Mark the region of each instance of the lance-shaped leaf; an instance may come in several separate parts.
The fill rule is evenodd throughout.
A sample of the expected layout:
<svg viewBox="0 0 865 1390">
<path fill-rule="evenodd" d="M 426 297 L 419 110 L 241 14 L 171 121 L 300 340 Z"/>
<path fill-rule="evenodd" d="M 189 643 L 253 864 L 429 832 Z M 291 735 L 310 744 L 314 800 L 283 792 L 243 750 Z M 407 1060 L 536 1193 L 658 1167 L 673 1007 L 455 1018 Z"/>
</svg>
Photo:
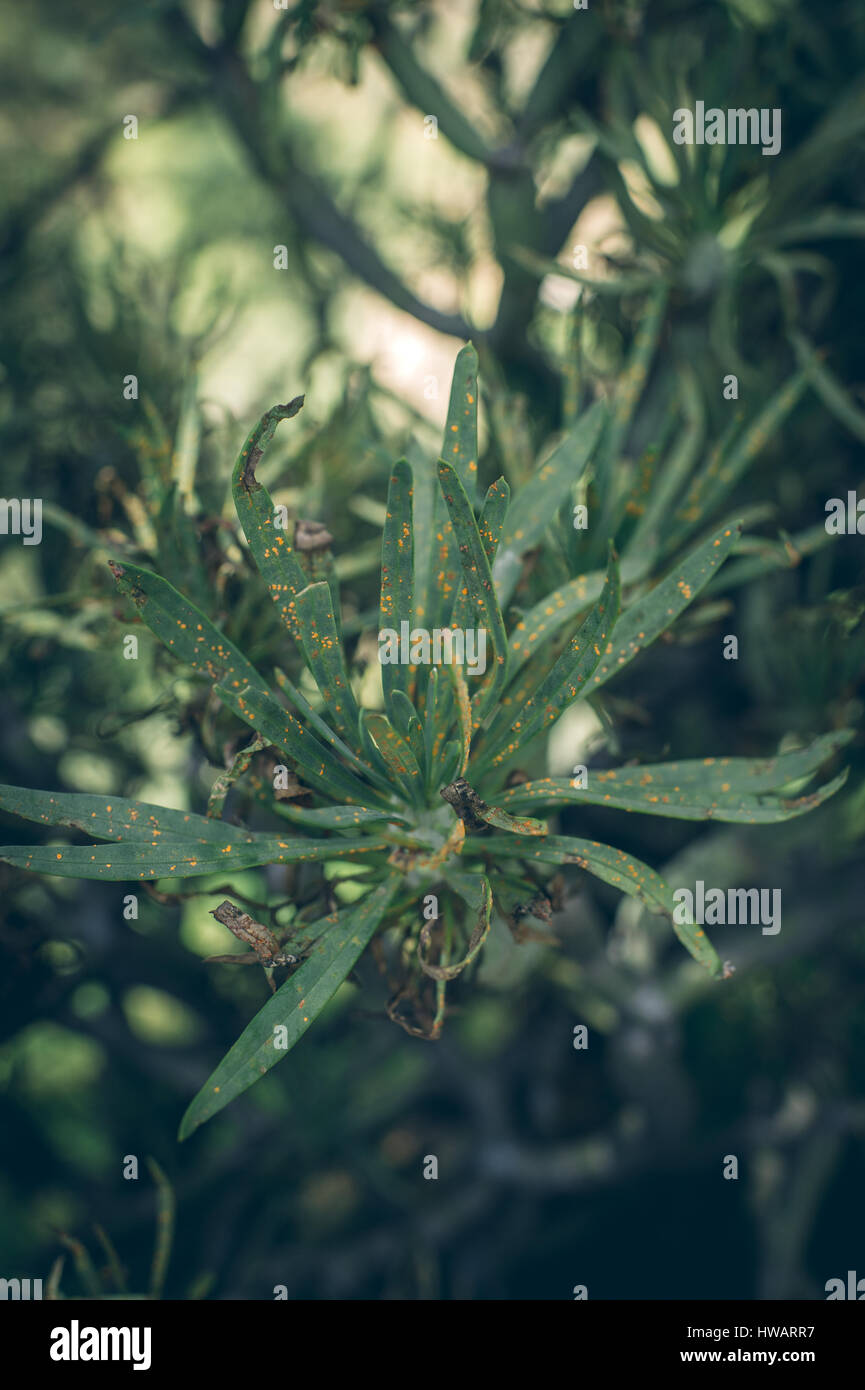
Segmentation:
<svg viewBox="0 0 865 1390">
<path fill-rule="evenodd" d="M 460 740 L 454 739 L 445 744 L 439 759 L 433 769 L 432 780 L 432 786 L 449 785 L 457 777 L 462 760 L 462 744 Z"/>
<path fill-rule="evenodd" d="M 296 596 L 295 607 L 299 623 L 299 638 L 307 664 L 317 684 L 337 732 L 350 744 L 358 744 L 359 710 L 344 663 L 342 649 L 335 618 L 331 590 L 325 581 L 309 584 Z"/>
<path fill-rule="evenodd" d="M 30 821 L 49 826 L 64 826 L 80 830 L 100 840 L 150 842 L 161 837 L 201 844 L 223 844 L 237 836 L 238 829 L 219 820 L 127 798 L 98 796 L 88 793 L 66 793 L 42 791 L 0 784 L 0 809 Z"/>
<path fill-rule="evenodd" d="M 512 595 L 521 570 L 521 557 L 526 551 L 539 542 L 558 509 L 570 494 L 572 486 L 579 480 L 595 450 L 607 417 L 607 406 L 602 402 L 596 402 L 580 419 L 530 480 L 513 498 L 503 529 L 493 568 L 496 590 L 500 603 L 504 606 Z"/>
<path fill-rule="evenodd" d="M 85 845 L 0 846 L 0 861 L 31 871 L 66 877 L 117 881 L 171 877 L 188 877 L 268 864 L 320 860 L 334 857 L 334 842 L 251 832 L 214 819 L 123 798 L 108 798 L 78 793 L 58 794 L 5 786 L 0 789 L 0 808 L 44 825 L 60 825 L 81 830 L 113 843 Z M 339 845 L 339 856 L 368 853 L 389 848 L 388 841 L 359 839 Z"/>
<path fill-rule="evenodd" d="M 554 651 L 542 648 L 531 664 L 524 667 L 507 687 L 502 696 L 498 707 L 492 714 L 485 728 L 480 732 L 481 750 L 476 746 L 476 765 L 481 767 L 497 751 L 508 732 L 516 714 L 537 690 L 539 683 L 547 677 L 556 659 Z"/>
<path fill-rule="evenodd" d="M 510 489 L 504 478 L 499 478 L 488 489 L 477 525 L 483 547 L 491 572 L 501 535 L 509 503 Z M 456 628 L 464 628 L 467 624 L 470 609 L 468 595 L 464 592 L 459 592 L 452 612 L 451 625 Z"/>
<path fill-rule="evenodd" d="M 439 488 L 434 481 L 432 491 L 428 490 L 428 473 L 420 468 L 415 471 L 416 489 L 414 527 L 420 555 L 428 559 L 428 566 L 416 575 L 416 616 L 418 623 L 430 628 L 445 626 L 451 622 L 453 605 L 459 593 L 460 565 L 452 518 Z M 474 502 L 477 492 L 477 357 L 471 343 L 459 353 L 455 366 L 441 456 L 451 464 L 467 495 Z M 428 551 L 424 529 L 429 526 L 430 546 Z M 427 682 L 418 678 L 422 690 Z"/>
<path fill-rule="evenodd" d="M 280 421 L 296 415 L 302 406 L 304 399 L 301 395 L 285 405 L 276 405 L 264 414 L 250 433 L 239 455 L 233 471 L 232 490 L 236 511 L 254 559 L 284 622 L 294 637 L 299 635 L 298 622 L 293 606 L 294 596 L 305 588 L 309 581 L 295 554 L 286 529 L 277 526 L 277 514 L 268 490 L 255 478 L 255 471 Z"/>
<path fill-rule="evenodd" d="M 389 800 L 392 795 L 392 787 L 389 781 L 379 773 L 377 769 L 365 762 L 342 740 L 335 734 L 302 694 L 279 668 L 274 671 L 277 683 L 294 705 L 296 709 L 302 713 L 311 729 L 325 742 L 338 753 L 363 780 L 370 779 Z"/>
<path fill-rule="evenodd" d="M 642 901 L 651 911 L 667 915 L 672 919 L 675 932 L 690 954 L 716 978 L 724 976 L 721 961 L 702 928 L 694 924 L 680 924 L 673 915 L 678 905 L 668 884 L 646 864 L 622 851 L 595 841 L 563 836 L 549 836 L 527 843 L 519 852 L 523 859 L 556 864 L 573 863 L 619 890 Z M 486 854 L 513 856 L 513 841 L 494 837 L 476 844 Z"/>
<path fill-rule="evenodd" d="M 611 639 L 605 645 L 602 658 L 589 682 L 592 691 L 602 685 L 674 623 L 678 617 L 709 582 L 732 550 L 741 533 L 739 525 L 735 523 L 721 527 L 671 571 L 669 575 L 647 594 L 628 607 L 620 616 Z"/>
<path fill-rule="evenodd" d="M 452 520 L 454 533 L 458 545 L 469 614 L 477 627 L 485 629 L 492 644 L 494 665 L 492 676 L 473 700 L 473 717 L 477 722 L 495 702 L 507 676 L 507 638 L 486 555 L 476 522 L 459 479 L 449 464 L 439 462 L 439 478 L 443 496 Z"/>
<path fill-rule="evenodd" d="M 513 680 L 523 665 L 532 657 L 533 669 L 538 659 L 538 652 L 557 632 L 573 618 L 585 612 L 598 598 L 602 592 L 606 576 L 604 570 L 595 570 L 576 577 L 548 594 L 520 618 L 512 631 L 509 644 L 509 679 Z M 634 584 L 643 578 L 648 570 L 646 554 L 622 561 L 620 568 L 622 586 Z"/>
<path fill-rule="evenodd" d="M 431 978 L 441 981 L 448 981 L 457 977 L 476 957 L 483 945 L 489 933 L 491 923 L 492 895 L 489 882 L 484 876 L 479 882 L 481 901 L 477 919 L 472 931 L 465 956 L 458 962 L 444 966 L 431 964 L 427 958 L 431 932 L 434 922 L 425 921 L 421 930 L 418 942 L 418 956 L 421 969 Z"/>
<path fill-rule="evenodd" d="M 391 721 L 399 733 L 403 736 L 407 735 L 410 722 L 418 720 L 417 712 L 411 700 L 401 691 L 395 691 L 392 702 Z"/>
<path fill-rule="evenodd" d="M 461 668 L 457 665 L 451 665 L 448 670 L 454 690 L 462 747 L 462 751 L 459 771 L 462 777 L 467 769 L 469 760 L 473 729 L 470 699 L 467 683 Z"/>
<path fill-rule="evenodd" d="M 407 742 L 419 767 L 424 770 L 426 763 L 426 752 L 423 727 L 411 701 L 402 691 L 394 691 L 392 698 L 392 721 L 400 734 Z"/>
<path fill-rule="evenodd" d="M 474 346 L 469 342 L 458 354 L 455 362 L 441 456 L 454 468 L 461 480 L 467 496 L 473 504 L 477 499 L 478 459 L 478 439 L 477 416 L 478 385 L 477 381 L 478 359 Z"/>
<path fill-rule="evenodd" d="M 711 758 L 674 763 L 594 771 L 589 775 L 590 787 L 575 787 L 569 779 L 546 778 L 531 781 L 502 793 L 502 806 L 512 811 L 539 804 L 584 803 L 606 805 L 610 808 L 691 820 L 714 819 L 723 822 L 772 823 L 787 820 L 813 809 L 834 794 L 846 782 L 847 770 L 809 794 L 790 797 L 768 794 L 775 789 L 813 775 L 817 768 L 852 736 L 852 731 L 843 731 L 818 738 L 810 747 L 767 760 L 738 758 Z"/>
<path fill-rule="evenodd" d="M 519 747 L 528 742 L 557 719 L 565 708 L 584 693 L 589 679 L 600 663 L 604 649 L 619 615 L 620 593 L 620 578 L 617 558 L 611 547 L 605 584 L 601 595 L 581 627 L 557 660 L 537 691 L 513 720 L 506 742 L 492 757 L 490 766 L 499 766 Z"/>
<path fill-rule="evenodd" d="M 401 621 L 411 622 L 413 577 L 412 484 L 412 477 L 408 464 L 403 460 L 396 464 L 390 481 L 382 545 L 380 602 L 380 630 L 398 631 Z M 382 681 L 386 711 L 393 717 L 392 700 L 395 691 L 407 692 L 411 684 L 413 668 L 398 661 L 381 665 Z"/>
<path fill-rule="evenodd" d="M 616 534 L 627 500 L 624 490 L 613 486 L 614 469 L 625 446 L 636 406 L 643 394 L 649 370 L 656 350 L 664 320 L 669 289 L 666 283 L 660 281 L 649 295 L 646 309 L 637 331 L 626 368 L 619 379 L 611 418 L 597 453 L 594 481 L 601 500 L 601 513 L 595 524 L 596 534 L 603 540 Z"/>
<path fill-rule="evenodd" d="M 413 802 L 418 802 L 422 796 L 423 780 L 421 768 L 408 742 L 399 735 L 385 715 L 375 712 L 364 712 L 364 726 L 390 772 Z"/>
<path fill-rule="evenodd" d="M 248 686 L 266 693 L 269 689 L 256 670 L 210 620 L 166 581 L 150 572 L 125 561 L 122 565 L 108 562 L 121 590 L 131 597 L 146 624 L 179 660 L 191 665 L 197 673 L 215 682 L 221 682 L 227 689 L 238 691 Z"/>
<path fill-rule="evenodd" d="M 438 598 L 434 577 L 436 538 L 436 507 L 440 508 L 446 520 L 446 511 L 435 472 L 428 460 L 420 459 L 411 464 L 413 482 L 412 495 L 413 573 L 413 626 L 435 626 Z"/>
<path fill-rule="evenodd" d="M 445 706 L 444 695 L 450 696 L 450 691 L 441 689 L 446 679 L 444 673 L 440 668 L 433 667 L 430 671 L 424 715 L 424 735 L 428 788 L 432 785 L 436 767 L 440 762 L 449 731 L 449 721 L 442 717 Z"/>
<path fill-rule="evenodd" d="M 241 833 L 225 846 L 211 845 L 193 847 L 188 840 L 150 845 L 123 843 L 113 846 L 68 846 L 61 850 L 56 846 L 0 846 L 0 861 L 32 872 L 71 878 L 117 881 L 146 881 L 172 877 L 185 878 L 276 864 L 316 862 L 335 857 L 347 858 L 393 848 L 389 842 L 382 840 L 318 840 L 257 835 L 253 837 Z"/>
<path fill-rule="evenodd" d="M 853 396 L 834 375 L 822 360 L 822 355 L 816 351 L 803 334 L 791 330 L 789 337 L 799 362 L 805 369 L 816 392 L 828 410 L 834 414 L 860 441 L 865 442 L 865 413 L 857 404 Z"/>
<path fill-rule="evenodd" d="M 685 420 L 677 440 L 652 479 L 651 491 L 623 555 L 623 566 L 632 556 L 637 564 L 642 557 L 653 554 L 668 532 L 669 517 L 690 478 L 705 437 L 705 407 L 700 393 L 697 375 L 690 363 L 683 363 L 677 371 Z"/>
<path fill-rule="evenodd" d="M 510 488 L 504 477 L 499 477 L 487 490 L 478 524 L 479 530 L 487 559 L 492 569 L 502 534 L 510 502 Z"/>
<path fill-rule="evenodd" d="M 182 1120 L 178 1136 L 181 1141 L 255 1083 L 293 1047 L 343 983 L 377 929 L 395 891 L 400 876 L 392 875 L 351 910 L 320 920 L 311 927 L 320 931 L 308 958 L 256 1015 L 190 1104 Z"/>
<path fill-rule="evenodd" d="M 366 805 L 372 800 L 382 803 L 384 795 L 362 781 L 354 773 L 343 767 L 329 746 L 321 742 L 289 711 L 284 709 L 270 693 L 248 688 L 236 694 L 216 685 L 213 692 L 253 729 L 292 760 L 313 789 L 325 792 L 337 800 Z"/>
<path fill-rule="evenodd" d="M 746 428 L 737 442 L 713 452 L 706 467 L 693 481 L 674 519 L 695 526 L 730 490 L 770 439 L 774 437 L 780 426 L 803 394 L 808 382 L 808 371 L 801 371 L 791 378 L 769 401 L 752 424 Z"/>
<path fill-rule="evenodd" d="M 296 824 L 314 829 L 352 829 L 365 824 L 387 822 L 410 824 L 407 817 L 397 811 L 347 805 L 311 809 L 299 807 L 288 802 L 276 803 L 274 808 L 281 817 Z M 334 841 L 335 857 L 338 845 Z"/>
</svg>

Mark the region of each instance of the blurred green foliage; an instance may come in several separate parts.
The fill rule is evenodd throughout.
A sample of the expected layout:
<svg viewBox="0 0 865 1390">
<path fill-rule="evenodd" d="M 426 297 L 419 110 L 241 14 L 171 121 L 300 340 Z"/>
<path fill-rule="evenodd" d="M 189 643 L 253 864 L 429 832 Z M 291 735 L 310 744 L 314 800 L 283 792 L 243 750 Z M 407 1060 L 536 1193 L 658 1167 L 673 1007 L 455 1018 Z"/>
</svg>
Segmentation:
<svg viewBox="0 0 865 1390">
<path fill-rule="evenodd" d="M 105 563 L 108 553 L 165 571 L 258 663 L 285 662 L 278 622 L 229 521 L 226 469 L 250 420 L 274 400 L 305 392 L 308 418 L 275 454 L 265 481 L 296 515 L 320 520 L 333 535 L 350 635 L 362 631 L 377 603 L 378 536 L 391 460 L 434 453 L 444 415 L 448 367 L 462 338 L 477 341 L 484 381 L 481 484 L 504 473 L 517 483 L 595 395 L 615 400 L 653 291 L 667 296 L 658 348 L 613 465 L 622 500 L 662 460 L 671 498 L 669 455 L 691 449 L 696 468 L 802 372 L 802 392 L 728 496 L 751 540 L 706 593 L 707 611 L 625 673 L 590 729 L 597 763 L 728 753 L 751 757 L 862 719 L 862 539 L 825 536 L 825 500 L 862 486 L 863 11 L 854 2 L 599 3 L 577 13 L 567 1 L 403 5 L 303 0 L 284 11 L 236 0 L 120 7 L 101 0 L 5 7 L 0 425 L 5 495 L 45 499 L 45 540 L 32 549 L 4 536 L 0 553 L 3 781 L 200 807 L 224 761 L 201 694 L 153 649 L 126 663 L 119 638 L 129 627 Z M 181 1218 L 165 1292 L 184 1297 L 205 1270 L 218 1297 L 271 1297 L 275 1283 L 302 1297 L 567 1297 L 578 1281 L 595 1297 L 821 1297 L 825 1279 L 855 1265 L 864 1235 L 859 1197 L 863 1134 L 862 740 L 847 790 L 810 818 L 763 830 L 692 826 L 583 806 L 565 825 L 714 883 L 764 882 L 784 889 L 781 936 L 720 939 L 738 971 L 723 987 L 696 981 L 637 914 L 602 888 L 568 900 L 553 922 L 562 949 L 488 939 L 480 980 L 434 1048 L 358 1015 L 376 988 L 370 965 L 332 1001 L 311 1044 L 178 1155 L 177 1112 L 262 999 L 260 973 L 201 967 L 211 949 L 195 900 L 142 901 L 139 921 L 124 921 L 116 887 L 4 873 L 0 990 L 0 1264 L 5 1275 L 45 1274 L 59 1251 L 57 1228 L 85 1239 L 98 1221 L 129 1265 L 129 1287 L 149 1286 L 153 1196 L 121 1178 L 123 1155 L 155 1153 L 176 1187 Z M 754 148 L 677 149 L 670 141 L 672 109 L 693 102 L 782 108 L 783 151 L 771 160 Z M 567 582 L 575 555 L 538 552 L 538 587 Z M 257 869 L 232 885 L 257 900 L 286 889 Z M 588 246 L 590 287 L 574 279 L 574 245 Z M 740 635 L 739 661 L 721 661 L 719 631 Z M 741 1181 L 721 1182 L 722 1157 L 739 1153 Z M 572 1052 L 572 1027 L 588 1022 L 590 1051 Z M 721 395 L 726 374 L 739 375 L 738 406 Z M 419 1176 L 428 1153 L 439 1155 L 439 1182 Z M 140 400 L 123 400 L 123 377 L 138 375 Z M 126 114 L 139 115 L 139 140 L 122 138 Z M 423 139 L 426 114 L 438 116 L 438 140 Z M 288 270 L 273 270 L 276 245 L 288 247 Z M 550 772 L 571 765 L 551 746 Z"/>
</svg>

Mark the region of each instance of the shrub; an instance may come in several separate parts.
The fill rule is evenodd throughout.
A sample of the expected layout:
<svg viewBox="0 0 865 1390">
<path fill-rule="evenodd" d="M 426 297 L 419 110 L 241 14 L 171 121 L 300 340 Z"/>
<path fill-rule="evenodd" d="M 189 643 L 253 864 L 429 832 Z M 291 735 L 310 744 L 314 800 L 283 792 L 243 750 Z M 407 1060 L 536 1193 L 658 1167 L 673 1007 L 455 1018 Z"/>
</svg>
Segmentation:
<svg viewBox="0 0 865 1390">
<path fill-rule="evenodd" d="M 725 968 L 701 927 L 676 921 L 672 890 L 651 868 L 617 847 L 553 832 L 549 819 L 560 805 L 586 803 L 683 819 L 759 823 L 783 821 L 816 807 L 843 784 L 844 772 L 808 795 L 784 795 L 791 782 L 802 786 L 849 737 L 845 730 L 824 735 L 805 748 L 763 760 L 719 758 L 613 769 L 582 778 L 527 777 L 522 768 L 538 761 L 546 733 L 568 707 L 594 694 L 671 625 L 706 587 L 736 547 L 742 527 L 726 519 L 698 539 L 661 578 L 652 572 L 671 545 L 662 522 L 672 509 L 668 469 L 658 467 L 642 500 L 630 507 L 614 470 L 637 394 L 639 355 L 612 410 L 602 401 L 590 407 L 513 498 L 503 477 L 478 498 L 477 357 L 470 345 L 457 358 L 438 470 L 401 460 L 392 470 L 382 544 L 379 651 L 401 659 L 381 662 L 383 709 L 365 707 L 349 669 L 327 532 L 299 522 L 291 542 L 284 509 L 276 507 L 255 472 L 280 422 L 298 414 L 303 398 L 267 410 L 244 443 L 231 480 L 235 506 L 253 557 L 318 693 L 309 696 L 277 668 L 277 692 L 196 605 L 163 578 L 128 561 L 110 563 L 118 585 L 156 636 L 255 734 L 216 783 L 205 816 L 123 799 L 0 787 L 0 807 L 32 821 L 86 832 L 102 843 L 2 847 L 0 859 L 34 872 L 120 881 L 186 878 L 267 865 L 357 863 L 353 901 L 339 905 L 321 876 L 287 928 L 272 929 L 226 901 L 214 914 L 254 949 L 247 960 L 292 972 L 239 1037 L 187 1110 L 179 1132 L 183 1138 L 257 1080 L 297 1042 L 372 942 L 385 972 L 396 975 L 387 1012 L 412 1033 L 435 1039 L 445 1018 L 447 984 L 477 960 L 496 912 L 522 941 L 551 917 L 550 880 L 559 866 L 575 865 L 668 917 L 687 951 L 716 978 Z M 573 489 L 588 482 L 600 516 L 587 551 L 598 548 L 597 525 L 607 536 L 606 569 L 570 578 L 505 624 L 509 601 L 538 590 L 531 560 L 545 538 L 560 557 L 573 553 Z M 729 438 L 692 480 L 674 538 L 689 535 L 747 466 L 771 420 L 790 407 L 789 390 L 738 438 Z M 421 637 L 443 632 L 476 634 L 489 661 L 435 663 Z M 255 829 L 222 819 L 227 797 L 234 784 L 268 828 Z M 678 483 L 684 489 L 695 457 L 680 449 Z M 623 573 L 612 538 L 625 537 Z"/>
</svg>

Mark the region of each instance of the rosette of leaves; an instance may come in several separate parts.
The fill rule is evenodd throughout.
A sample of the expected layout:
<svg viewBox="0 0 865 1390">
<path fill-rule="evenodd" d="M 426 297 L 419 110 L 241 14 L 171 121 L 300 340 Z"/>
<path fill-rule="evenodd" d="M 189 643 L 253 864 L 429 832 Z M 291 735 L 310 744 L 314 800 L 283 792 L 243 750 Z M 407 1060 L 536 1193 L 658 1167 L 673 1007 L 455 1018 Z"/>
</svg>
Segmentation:
<svg viewBox="0 0 865 1390">
<path fill-rule="evenodd" d="M 612 421 L 602 401 L 588 409 L 511 501 L 504 477 L 478 497 L 477 356 L 469 345 L 457 357 L 442 452 L 436 468 L 397 462 L 390 481 L 382 544 L 380 630 L 485 630 L 487 667 L 476 674 L 457 664 L 422 664 L 419 658 L 381 665 L 381 708 L 362 707 L 342 639 L 339 594 L 331 568 L 315 574 L 313 527 L 290 533 L 255 471 L 280 422 L 298 411 L 299 400 L 269 409 L 248 436 L 233 471 L 233 498 L 251 553 L 318 694 L 308 696 L 279 670 L 271 685 L 192 601 L 159 576 L 124 560 L 111 568 L 143 621 L 254 735 L 216 785 L 205 816 L 119 798 L 0 788 L 0 808 L 36 822 L 84 831 L 95 843 L 3 847 L 0 859 L 29 871 L 73 877 L 130 881 L 173 880 L 268 865 L 358 861 L 360 897 L 311 921 L 300 962 L 243 1032 L 190 1105 L 179 1131 L 184 1138 L 265 1073 L 298 1041 L 371 943 L 392 987 L 388 1013 L 414 1034 L 436 1038 L 444 1020 L 447 985 L 479 956 L 496 912 L 522 940 L 530 919 L 549 921 L 548 881 L 562 865 L 574 865 L 669 917 L 685 949 L 715 977 L 724 966 L 700 926 L 675 923 L 673 892 L 655 870 L 616 846 L 556 833 L 552 816 L 564 804 L 595 803 L 654 815 L 755 824 L 787 820 L 820 804 L 843 784 L 844 772 L 809 794 L 794 795 L 847 739 L 845 731 L 824 735 L 809 747 L 762 760 L 718 757 L 593 773 L 588 784 L 518 772 L 537 763 L 548 730 L 571 705 L 592 695 L 673 624 L 716 574 L 736 547 L 739 525 L 725 522 L 701 538 L 660 580 L 624 586 L 612 543 L 602 578 L 590 593 L 575 580 L 508 625 L 503 614 L 524 562 L 598 456 Z M 240 827 L 221 818 L 232 782 L 267 828 Z M 309 805 L 286 799 L 260 765 L 273 750 Z"/>
</svg>

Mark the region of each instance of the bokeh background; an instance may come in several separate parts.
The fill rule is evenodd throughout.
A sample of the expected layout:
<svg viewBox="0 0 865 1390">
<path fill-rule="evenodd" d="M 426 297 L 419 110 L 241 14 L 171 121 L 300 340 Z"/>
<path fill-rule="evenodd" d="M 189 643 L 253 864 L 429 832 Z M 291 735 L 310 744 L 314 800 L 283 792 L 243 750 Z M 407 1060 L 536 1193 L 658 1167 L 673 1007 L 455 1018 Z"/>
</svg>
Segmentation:
<svg viewBox="0 0 865 1390">
<path fill-rule="evenodd" d="M 855 0 L 589 0 L 448 0 L 400 5 L 366 0 L 161 0 L 124 7 L 106 0 L 3 2 L 0 437 L 3 495 L 45 499 L 42 545 L 0 540 L 0 776 L 23 786 L 121 794 L 201 811 L 218 770 L 206 693 L 143 634 L 137 662 L 122 658 L 130 620 L 105 564 L 109 555 L 143 557 L 204 606 L 263 668 L 286 659 L 277 619 L 236 537 L 228 487 L 232 461 L 251 423 L 272 403 L 305 392 L 306 408 L 278 437 L 264 475 L 276 498 L 333 533 L 351 634 L 375 627 L 380 528 L 390 462 L 407 450 L 437 453 L 455 352 L 471 336 L 482 354 L 482 479 L 523 476 L 581 403 L 612 392 L 654 285 L 670 284 L 662 341 L 626 449 L 636 458 L 674 416 L 682 381 L 699 400 L 707 451 L 739 408 L 748 419 L 799 369 L 809 385 L 738 486 L 735 501 L 749 515 L 750 563 L 645 655 L 549 754 L 551 768 L 598 758 L 771 754 L 791 740 L 861 723 L 865 658 L 863 536 L 827 537 L 824 503 L 862 486 L 865 185 L 865 13 Z M 714 884 L 782 888 L 782 933 L 733 926 L 713 933 L 736 975 L 717 985 L 611 890 L 569 877 L 552 947 L 493 934 L 477 975 L 459 982 L 441 1042 L 421 1042 L 387 1021 L 367 962 L 283 1065 L 181 1147 L 174 1136 L 184 1107 L 267 994 L 261 974 L 202 964 L 225 940 L 208 914 L 216 883 L 142 896 L 138 920 L 123 919 L 123 885 L 0 874 L 0 1277 L 45 1277 L 60 1254 L 65 1295 L 112 1290 L 110 1245 L 133 1291 L 147 1288 L 159 1196 L 144 1156 L 157 1159 L 177 1204 L 165 1297 L 332 1299 L 569 1298 L 578 1283 L 594 1298 L 808 1298 L 865 1261 L 864 750 L 856 738 L 847 788 L 810 817 L 767 828 L 695 825 L 583 808 L 563 824 Z M 782 153 L 722 146 L 674 159 L 671 112 L 695 102 L 782 109 Z M 257 871 L 232 881 L 252 897 L 284 895 L 291 885 Z M 739 661 L 721 659 L 723 634 L 739 635 Z M 722 399 L 728 373 L 739 377 L 739 406 Z M 575 1024 L 590 1025 L 589 1050 L 573 1050 Z M 139 1156 L 139 1181 L 123 1180 L 124 1156 Z M 739 1180 L 723 1180 L 725 1155 L 739 1157 Z M 439 1179 L 423 1180 L 424 1156 L 438 1156 Z M 3 816 L 6 841 L 32 833 Z"/>
</svg>

